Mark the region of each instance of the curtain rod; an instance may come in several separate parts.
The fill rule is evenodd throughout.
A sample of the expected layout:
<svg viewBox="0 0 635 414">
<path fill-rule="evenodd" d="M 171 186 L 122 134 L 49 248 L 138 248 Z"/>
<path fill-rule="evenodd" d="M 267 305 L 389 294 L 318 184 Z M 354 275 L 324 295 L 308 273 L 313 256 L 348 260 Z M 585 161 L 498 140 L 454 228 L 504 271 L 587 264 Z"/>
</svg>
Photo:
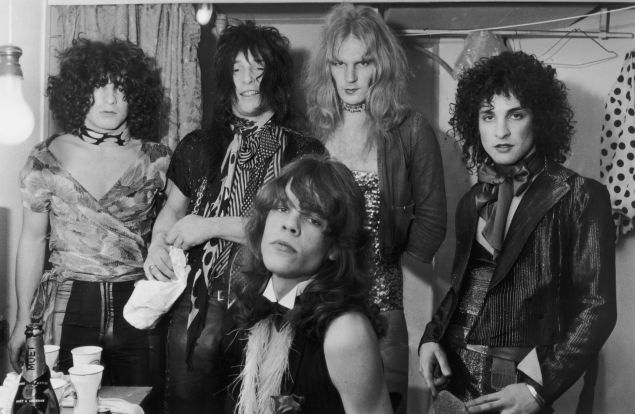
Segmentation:
<svg viewBox="0 0 635 414">
<path fill-rule="evenodd" d="M 494 30 L 493 33 L 502 37 L 526 37 L 549 38 L 561 37 L 576 38 L 586 38 L 611 39 L 621 38 L 622 39 L 631 39 L 635 37 L 634 33 L 626 32 L 611 32 L 597 31 L 593 32 L 574 30 L 566 31 L 568 30 Z M 414 29 L 409 29 L 396 32 L 400 35 L 406 37 L 464 37 L 478 30 L 436 30 Z"/>
</svg>

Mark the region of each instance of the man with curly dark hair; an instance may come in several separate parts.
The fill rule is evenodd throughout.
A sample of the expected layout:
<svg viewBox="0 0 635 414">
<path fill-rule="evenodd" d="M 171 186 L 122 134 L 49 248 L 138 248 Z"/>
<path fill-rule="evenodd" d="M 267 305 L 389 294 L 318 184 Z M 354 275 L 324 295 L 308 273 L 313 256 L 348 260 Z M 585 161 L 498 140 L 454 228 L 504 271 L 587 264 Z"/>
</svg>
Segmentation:
<svg viewBox="0 0 635 414">
<path fill-rule="evenodd" d="M 62 132 L 35 146 L 20 174 L 20 185 L 23 201 L 23 223 L 16 264 L 17 319 L 10 341 L 11 362 L 19 371 L 26 324 L 33 318 L 43 320 L 47 342 L 60 345 L 58 370 L 65 372 L 72 364 L 71 348 L 87 345 L 97 345 L 103 348 L 102 361 L 105 366 L 103 384 L 151 386 L 162 378 L 163 342 L 160 329 L 141 331 L 128 324 L 122 316 L 123 308 L 133 290 L 135 281 L 144 278 L 143 263 L 159 196 L 165 187 L 170 150 L 158 142 L 165 96 L 157 63 L 134 44 L 121 40 L 105 42 L 77 38 L 70 47 L 59 54 L 60 66 L 58 75 L 50 76 L 47 89 L 51 111 Z M 50 255 L 46 260 L 47 238 Z"/>
<path fill-rule="evenodd" d="M 370 312 L 370 280 L 366 272 L 365 246 L 369 238 L 364 228 L 364 197 L 350 170 L 343 163 L 323 158 L 304 158 L 288 165 L 279 176 L 264 186 L 257 195 L 252 213 L 246 225 L 247 251 L 236 288 L 236 299 L 230 309 L 237 326 L 229 331 L 224 342 L 225 358 L 234 379 L 230 387 L 237 414 L 266 413 L 340 414 L 349 413 L 392 413 L 377 336 L 379 325 L 379 312 Z"/>
<path fill-rule="evenodd" d="M 213 392 L 220 379 L 218 355 L 222 324 L 229 294 L 228 272 L 235 247 L 244 240 L 243 218 L 250 210 L 256 193 L 262 184 L 277 176 L 283 166 L 305 153 L 321 153 L 325 150 L 319 141 L 304 136 L 286 127 L 291 111 L 292 64 L 288 40 L 273 27 L 257 26 L 251 21 L 227 28 L 219 38 L 215 63 L 217 90 L 213 122 L 209 128 L 192 132 L 182 139 L 175 151 L 168 172 L 168 198 L 155 223 L 147 260 L 144 266 L 147 278 L 153 280 L 168 280 L 174 276 L 168 253 L 169 245 L 187 250 L 187 262 L 191 269 L 185 291 L 172 309 L 168 333 L 168 364 L 167 377 L 168 409 L 170 413 L 220 412 L 223 405 L 222 396 Z"/>
<path fill-rule="evenodd" d="M 616 320 L 614 235 L 608 191 L 600 184 L 563 167 L 573 133 L 572 118 L 565 85 L 557 79 L 555 69 L 522 52 L 506 52 L 479 62 L 460 78 L 450 123 L 463 144 L 463 153 L 470 169 L 478 173 L 478 183 L 461 199 L 456 212 L 456 251 L 452 275 L 452 286 L 424 331 L 420 347 L 420 369 L 433 395 L 442 387 L 464 402 L 463 412 L 535 413 L 544 411 L 594 363 Z M 442 406 L 450 394 L 444 393 L 437 403 Z"/>
</svg>

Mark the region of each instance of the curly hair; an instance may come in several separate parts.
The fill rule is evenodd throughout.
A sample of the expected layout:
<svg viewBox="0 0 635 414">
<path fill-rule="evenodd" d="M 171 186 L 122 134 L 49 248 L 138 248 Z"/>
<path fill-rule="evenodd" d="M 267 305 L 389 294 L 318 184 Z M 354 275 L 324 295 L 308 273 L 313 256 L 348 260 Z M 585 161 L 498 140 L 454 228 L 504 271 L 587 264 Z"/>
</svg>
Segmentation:
<svg viewBox="0 0 635 414">
<path fill-rule="evenodd" d="M 328 224 L 324 234 L 334 253 L 334 258 L 325 260 L 302 293 L 303 301 L 291 311 L 290 323 L 314 338 L 322 338 L 330 322 L 339 315 L 348 311 L 358 311 L 368 316 L 379 333 L 381 329 L 376 310 L 370 311 L 368 295 L 370 280 L 364 266 L 368 235 L 363 226 L 364 216 L 358 212 L 364 211 L 364 197 L 351 172 L 340 162 L 323 157 L 307 156 L 286 166 L 279 176 L 261 188 L 255 200 L 251 215 L 246 225 L 246 235 L 249 251 L 246 260 L 245 284 L 236 292 L 236 321 L 245 328 L 256 322 L 251 316 L 253 297 L 260 294 L 260 290 L 270 274 L 265 267 L 260 248 L 266 221 L 270 211 L 288 198 L 285 189 L 287 185 L 300 202 L 300 209 L 326 218 Z"/>
<path fill-rule="evenodd" d="M 84 123 L 86 115 L 94 103 L 94 90 L 111 82 L 117 87 L 123 90 L 128 106 L 128 114 L 127 123 L 132 137 L 143 140 L 158 141 L 164 125 L 163 121 L 166 108 L 165 91 L 155 59 L 147 56 L 140 47 L 128 41 L 115 39 L 108 43 L 80 38 L 73 40 L 72 46 L 59 53 L 60 67 L 59 75 L 49 76 L 47 92 L 50 107 L 54 118 L 66 132 L 75 133 Z"/>
<path fill-rule="evenodd" d="M 336 55 L 343 41 L 352 36 L 363 42 L 370 60 L 376 64 L 376 74 L 367 99 L 368 110 L 371 118 L 383 132 L 387 131 L 401 123 L 408 111 L 406 88 L 408 65 L 405 53 L 397 38 L 375 10 L 366 6 L 355 6 L 349 3 L 343 3 L 333 7 L 329 14 L 318 45 L 314 50 L 304 70 L 305 75 L 304 79 L 307 108 L 307 116 L 316 136 L 325 139 L 342 121 L 342 110 L 339 97 L 331 75 L 331 64 L 336 61 Z"/>
<path fill-rule="evenodd" d="M 214 105 L 212 127 L 221 131 L 229 128 L 230 121 L 233 115 L 232 106 L 236 98 L 236 92 L 233 77 L 233 69 L 236 57 L 241 51 L 246 57 L 249 51 L 253 57 L 261 60 L 264 64 L 264 72 L 260 85 L 260 93 L 263 98 L 261 105 L 270 109 L 274 112 L 273 119 L 282 126 L 290 114 L 293 79 L 293 64 L 289 49 L 289 40 L 279 32 L 276 28 L 267 26 L 258 26 L 252 21 L 247 21 L 234 26 L 227 27 L 219 39 L 214 64 L 217 93 Z"/>
<path fill-rule="evenodd" d="M 556 70 L 540 61 L 534 56 L 521 52 L 504 52 L 499 55 L 481 60 L 472 68 L 467 70 L 459 80 L 454 103 L 451 107 L 451 115 L 450 124 L 455 135 L 461 141 L 463 157 L 468 167 L 473 169 L 484 163 L 492 162 L 482 145 L 479 130 L 479 111 L 483 104 L 490 103 L 494 95 L 514 96 L 522 106 L 530 111 L 533 117 L 532 130 L 537 155 L 545 157 L 558 163 L 564 162 L 570 150 L 570 144 L 573 133 L 573 113 L 567 98 L 567 89 L 564 83 L 556 78 Z"/>
</svg>

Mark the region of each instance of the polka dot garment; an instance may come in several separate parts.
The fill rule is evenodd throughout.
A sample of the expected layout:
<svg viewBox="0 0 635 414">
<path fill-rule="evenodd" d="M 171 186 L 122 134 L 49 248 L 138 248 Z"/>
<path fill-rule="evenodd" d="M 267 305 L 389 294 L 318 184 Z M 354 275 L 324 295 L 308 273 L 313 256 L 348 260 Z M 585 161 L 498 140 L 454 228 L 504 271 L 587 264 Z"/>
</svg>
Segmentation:
<svg viewBox="0 0 635 414">
<path fill-rule="evenodd" d="M 600 171 L 601 179 L 608 189 L 611 196 L 613 215 L 619 236 L 624 235 L 633 230 L 635 217 L 635 99 L 635 50 L 627 54 L 623 66 L 617 79 L 609 93 L 605 105 L 605 113 L 600 140 L 601 144 Z"/>
</svg>

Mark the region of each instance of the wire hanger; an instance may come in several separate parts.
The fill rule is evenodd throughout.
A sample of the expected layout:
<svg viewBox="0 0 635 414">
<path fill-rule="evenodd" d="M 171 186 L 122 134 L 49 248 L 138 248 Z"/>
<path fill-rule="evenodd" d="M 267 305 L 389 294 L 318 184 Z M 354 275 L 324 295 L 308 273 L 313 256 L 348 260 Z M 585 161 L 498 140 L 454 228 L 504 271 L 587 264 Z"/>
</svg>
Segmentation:
<svg viewBox="0 0 635 414">
<path fill-rule="evenodd" d="M 550 65 L 559 67 L 582 68 L 601 63 L 618 57 L 618 53 L 608 49 L 582 29 L 576 28 L 566 33 L 565 35 L 560 38 L 541 55 L 540 54 L 539 59 Z M 554 61 L 553 59 L 564 46 L 573 38 L 572 33 L 582 33 L 584 37 L 577 36 L 577 38 L 588 39 L 597 45 L 606 55 L 597 59 L 572 63 Z"/>
</svg>

